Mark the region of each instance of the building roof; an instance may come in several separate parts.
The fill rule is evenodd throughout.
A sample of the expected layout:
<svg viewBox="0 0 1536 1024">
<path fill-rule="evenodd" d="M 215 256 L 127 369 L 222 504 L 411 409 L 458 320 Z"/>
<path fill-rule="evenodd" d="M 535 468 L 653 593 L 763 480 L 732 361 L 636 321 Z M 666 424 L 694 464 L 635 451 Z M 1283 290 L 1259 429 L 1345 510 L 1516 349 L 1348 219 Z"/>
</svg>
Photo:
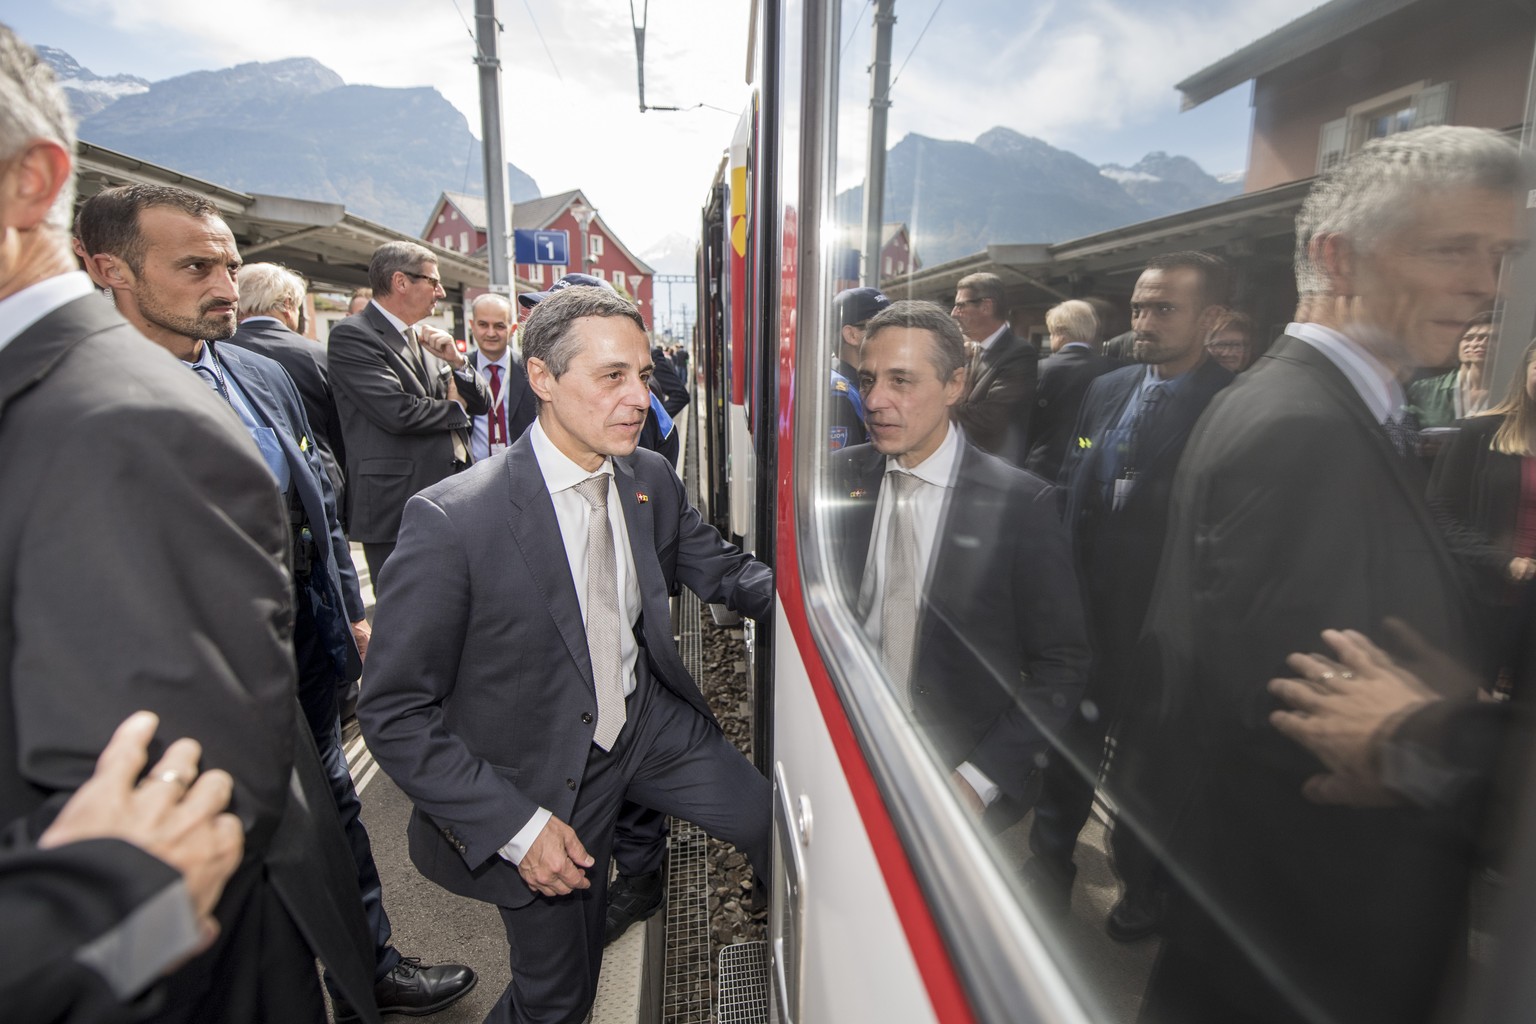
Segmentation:
<svg viewBox="0 0 1536 1024">
<path fill-rule="evenodd" d="M 388 241 L 412 241 L 433 251 L 445 289 L 451 294 L 487 285 L 488 273 L 485 262 L 438 247 L 347 212 L 341 204 L 236 191 L 85 142 L 79 142 L 76 162 L 78 191 L 80 201 L 108 187 L 142 182 L 175 185 L 204 196 L 214 203 L 235 236 L 243 259 L 279 262 L 306 277 L 316 289 L 346 291 L 368 284 L 368 268 L 374 249 Z"/>
<path fill-rule="evenodd" d="M 444 198 L 453 204 L 468 223 L 478 232 L 485 232 L 487 220 L 485 197 L 482 196 L 444 190 L 440 199 L 431 212 L 431 219 L 422 233 L 423 238 L 427 236 L 435 225 Z"/>
<path fill-rule="evenodd" d="M 580 189 L 573 190 L 512 204 L 512 229 L 535 230 L 545 228 L 554 221 L 579 198 L 589 205 L 593 205 Z M 486 206 L 484 197 L 458 192 L 444 191 L 423 234 L 425 236 L 435 224 L 436 216 L 443 200 L 451 201 L 475 229 L 482 233 L 486 232 Z M 603 220 L 599 212 L 594 222 L 601 226 L 604 235 L 644 274 L 655 274 L 654 270 L 629 249 Z M 483 246 L 473 255 L 483 260 L 487 246 Z"/>
<path fill-rule="evenodd" d="M 1331 0 L 1180 82 L 1175 87 L 1182 95 L 1182 110 L 1191 109 L 1237 86 L 1278 68 L 1419 1 L 1415 0 Z"/>
</svg>

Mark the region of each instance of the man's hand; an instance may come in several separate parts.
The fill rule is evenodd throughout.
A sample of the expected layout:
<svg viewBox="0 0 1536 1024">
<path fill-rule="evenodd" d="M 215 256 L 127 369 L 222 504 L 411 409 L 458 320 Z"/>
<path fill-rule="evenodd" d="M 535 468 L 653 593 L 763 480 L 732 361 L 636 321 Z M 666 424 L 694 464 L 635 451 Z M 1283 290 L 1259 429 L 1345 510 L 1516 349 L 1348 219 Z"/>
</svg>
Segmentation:
<svg viewBox="0 0 1536 1024">
<path fill-rule="evenodd" d="M 359 655 L 360 661 L 365 661 L 371 636 L 371 626 L 366 619 L 360 619 L 349 624 Z"/>
<path fill-rule="evenodd" d="M 585 869 L 592 867 L 595 863 L 571 828 L 556 817 L 551 816 L 518 865 L 518 870 L 531 889 L 544 896 L 566 895 L 575 890 L 589 888 L 591 883 L 586 877 Z"/>
<path fill-rule="evenodd" d="M 1527 581 L 1536 578 L 1536 559 L 1517 557 L 1511 560 L 1507 568 L 1507 573 L 1509 580 L 1517 582 Z"/>
<path fill-rule="evenodd" d="M 1291 654 L 1287 661 L 1303 678 L 1270 680 L 1269 690 L 1294 709 L 1271 712 L 1270 721 L 1275 728 L 1316 755 L 1329 771 L 1306 780 L 1303 795 L 1316 803 L 1358 806 L 1385 806 L 1403 801 L 1381 783 L 1377 760 L 1377 746 L 1405 716 L 1438 696 L 1416 676 L 1402 668 L 1363 635 L 1355 631 L 1324 630 L 1322 637 L 1338 656 L 1338 662 L 1318 654 Z"/>
<path fill-rule="evenodd" d="M 957 771 L 952 771 L 949 779 L 953 789 L 963 805 L 979 818 L 986 812 L 986 806 L 979 795 L 967 780 Z"/>
<path fill-rule="evenodd" d="M 420 344 L 431 353 L 446 362 L 455 369 L 462 368 L 467 362 L 466 358 L 459 352 L 454 338 L 446 332 L 427 325 L 423 325 L 417 328 L 417 337 Z"/>
<path fill-rule="evenodd" d="M 115 838 L 134 844 L 182 873 L 207 944 L 218 934 L 212 913 L 226 882 L 240 862 L 243 846 L 243 830 L 237 816 L 223 812 L 233 792 L 229 774 L 218 769 L 198 775 L 197 765 L 202 751 L 197 741 L 183 738 L 173 743 L 143 781 L 135 782 L 147 761 L 148 748 L 160 721 L 152 712 L 138 712 L 122 722 L 99 757 L 95 772 L 71 797 L 37 843 L 45 849 L 92 838 Z"/>
<path fill-rule="evenodd" d="M 461 405 L 467 411 L 466 403 L 458 391 L 456 385 L 456 378 L 450 375 L 446 379 L 447 383 L 446 396 L 449 400 L 453 401 Z"/>
</svg>

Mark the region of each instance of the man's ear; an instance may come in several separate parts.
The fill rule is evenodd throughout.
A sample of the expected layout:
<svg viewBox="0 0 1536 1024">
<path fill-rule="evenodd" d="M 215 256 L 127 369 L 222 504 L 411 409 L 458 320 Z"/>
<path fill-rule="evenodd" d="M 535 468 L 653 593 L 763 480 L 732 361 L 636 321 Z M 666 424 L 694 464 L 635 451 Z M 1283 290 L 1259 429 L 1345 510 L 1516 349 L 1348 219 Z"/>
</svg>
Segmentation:
<svg viewBox="0 0 1536 1024">
<path fill-rule="evenodd" d="M 525 358 L 525 370 L 527 374 L 529 385 L 541 402 L 547 402 L 551 400 L 551 389 L 555 378 L 548 366 L 543 360 L 536 357 Z"/>
<path fill-rule="evenodd" d="M 1309 241 L 1308 250 L 1309 257 L 1315 267 L 1319 269 L 1327 280 L 1331 295 L 1342 297 L 1356 295 L 1356 279 L 1358 272 L 1358 255 L 1349 239 L 1339 234 L 1316 235 Z"/>
<path fill-rule="evenodd" d="M 72 172 L 72 160 L 66 148 L 51 140 L 35 139 L 26 144 L 20 153 L 11 160 L 0 182 L 0 209 L 3 213 L 4 227 L 24 231 L 36 229 L 44 223 L 59 193 L 69 182 Z"/>
<path fill-rule="evenodd" d="M 115 289 L 132 287 L 136 277 L 124 259 L 108 253 L 98 253 L 87 257 L 85 262 L 87 271 L 92 280 L 102 287 Z"/>
</svg>

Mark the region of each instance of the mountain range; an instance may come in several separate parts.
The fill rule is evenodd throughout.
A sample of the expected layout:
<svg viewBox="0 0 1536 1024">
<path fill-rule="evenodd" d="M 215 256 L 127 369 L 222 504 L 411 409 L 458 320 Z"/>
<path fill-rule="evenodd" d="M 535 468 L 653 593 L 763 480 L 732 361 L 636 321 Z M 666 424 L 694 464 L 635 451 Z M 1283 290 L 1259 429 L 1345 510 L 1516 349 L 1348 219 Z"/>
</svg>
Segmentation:
<svg viewBox="0 0 1536 1024">
<path fill-rule="evenodd" d="M 351 212 L 415 236 L 443 190 L 484 194 L 481 146 L 464 116 L 433 88 L 392 88 L 350 84 L 312 58 L 296 58 L 186 74 L 156 82 L 126 75 L 104 77 L 89 71 L 62 50 L 39 47 L 69 96 L 83 140 L 234 189 L 343 203 Z M 1154 151 L 1130 167 L 1093 164 L 1079 156 L 1000 125 L 969 142 L 908 134 L 889 150 L 883 221 L 907 223 L 922 264 L 932 265 L 980 251 L 990 243 L 1061 241 L 1220 201 L 1241 192 L 1241 177 L 1216 179 L 1188 158 Z M 668 235 L 643 253 L 659 273 L 692 273 L 694 239 Z M 838 195 L 836 217 L 852 237 L 862 217 L 862 186 Z M 532 177 L 509 163 L 510 197 L 514 203 L 539 197 Z"/>
<path fill-rule="evenodd" d="M 1000 125 L 985 132 L 973 142 L 936 139 L 914 133 L 906 135 L 889 150 L 882 221 L 907 223 L 923 265 L 941 263 L 983 250 L 989 243 L 1062 241 L 1217 202 L 1241 192 L 1241 179 L 1223 181 L 1206 173 L 1191 159 L 1154 151 L 1129 168 L 1113 164 L 1097 166 L 1072 153 Z M 835 209 L 840 224 L 855 226 L 862 220 L 863 187 L 857 186 L 838 195 Z"/>
<path fill-rule="evenodd" d="M 152 83 L 125 75 L 105 79 L 84 68 L 62 50 L 39 48 L 69 95 L 83 140 L 231 188 L 344 204 L 350 212 L 411 235 L 418 234 L 442 190 L 484 193 L 481 147 L 465 117 L 435 89 L 348 85 L 333 71 L 309 57 L 241 65 L 222 70 L 194 72 Z M 532 177 L 509 163 L 509 193 L 513 202 L 536 198 L 540 192 Z"/>
</svg>

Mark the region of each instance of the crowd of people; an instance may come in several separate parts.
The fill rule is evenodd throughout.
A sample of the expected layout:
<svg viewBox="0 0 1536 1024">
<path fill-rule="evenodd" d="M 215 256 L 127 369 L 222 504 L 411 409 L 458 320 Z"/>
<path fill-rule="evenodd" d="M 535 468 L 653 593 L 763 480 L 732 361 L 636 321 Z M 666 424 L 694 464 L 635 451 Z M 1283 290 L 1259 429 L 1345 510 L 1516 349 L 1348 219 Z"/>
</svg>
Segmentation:
<svg viewBox="0 0 1536 1024">
<path fill-rule="evenodd" d="M 426 963 L 397 949 L 340 736 L 351 703 L 375 759 L 412 802 L 409 849 L 419 872 L 445 889 L 498 907 L 512 974 L 491 1021 L 580 1021 L 593 1005 L 604 945 L 660 904 L 667 815 L 698 822 L 770 877 L 770 785 L 723 736 L 673 641 L 667 601 L 680 587 L 759 619 L 772 610 L 773 573 L 699 518 L 676 472 L 688 352 L 654 347 L 638 310 L 602 280 L 575 273 L 516 301 L 485 293 L 469 306 L 470 351 L 425 322 L 445 293 L 431 249 L 385 243 L 324 348 L 303 336 L 306 281 L 280 265 L 245 264 L 217 206 L 170 185 L 108 187 L 75 208 L 72 123 L 62 94 L 35 53 L 0 25 L 0 478 L 11 498 L 0 511 L 0 751 L 0 909 L 27 932 L 31 954 L 0 968 L 0 1001 L 15 1020 L 323 1021 L 327 989 L 338 1022 L 442 1011 L 476 985 L 470 966 Z M 982 272 L 960 279 L 951 308 L 857 287 L 836 296 L 834 366 L 816 413 L 826 428 L 834 577 L 893 690 L 981 827 L 1000 830 L 1033 813 L 1020 882 L 1045 920 L 1071 907 L 1078 844 L 1098 792 L 1114 798 L 1113 858 L 1124 888 L 1105 925 L 1117 941 L 1163 937 L 1142 1013 L 1147 1021 L 1425 1021 L 1465 973 L 1467 883 L 1497 844 L 1486 825 L 1515 813 L 1536 550 L 1536 344 L 1503 401 L 1491 405 L 1487 375 L 1501 261 L 1518 247 L 1530 170 L 1514 143 L 1479 129 L 1430 128 L 1370 144 L 1316 183 L 1297 218 L 1296 317 L 1267 350 L 1223 258 L 1190 250 L 1149 259 L 1129 296 L 1130 333 L 1105 341 L 1108 302 L 1072 298 L 1046 314 L 1047 359 L 1011 327 L 1003 280 Z M 378 601 L 371 623 L 349 547 L 360 543 Z"/>
</svg>

